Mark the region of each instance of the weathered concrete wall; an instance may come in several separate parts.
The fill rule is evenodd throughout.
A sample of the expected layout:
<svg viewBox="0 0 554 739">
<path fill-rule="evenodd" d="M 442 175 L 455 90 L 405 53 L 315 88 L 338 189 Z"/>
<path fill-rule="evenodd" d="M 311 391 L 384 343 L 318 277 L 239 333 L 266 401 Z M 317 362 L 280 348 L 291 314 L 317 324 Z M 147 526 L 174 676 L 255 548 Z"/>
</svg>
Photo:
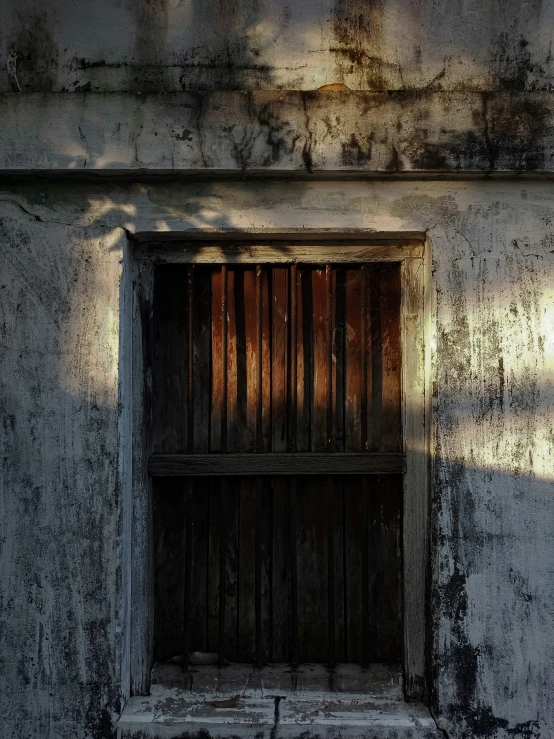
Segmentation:
<svg viewBox="0 0 554 739">
<path fill-rule="evenodd" d="M 554 3 L 535 0 L 426 0 L 308 0 L 304 2 L 212 0 L 4 0 L 0 7 L 0 170 L 4 174 L 95 172 L 108 174 L 111 180 L 4 184 L 0 194 L 0 297 L 2 349 L 0 395 L 2 411 L 0 680 L 1 736 L 105 739 L 130 687 L 129 559 L 132 555 L 129 456 L 129 257 L 125 233 L 209 229 L 359 228 L 368 230 L 426 232 L 433 252 L 434 338 L 433 566 L 434 642 L 432 663 L 435 715 L 450 737 L 549 738 L 554 735 L 554 513 L 552 482 L 554 375 L 554 206 L 549 182 L 318 182 L 316 177 L 477 173 L 554 172 L 553 53 Z M 289 174 L 313 181 L 289 181 L 114 183 L 115 174 Z M 352 90 L 314 92 L 319 86 L 337 83 Z"/>
<path fill-rule="evenodd" d="M 108 738 L 111 714 L 118 710 L 125 683 L 128 618 L 125 607 L 125 502 L 117 472 L 125 406 L 118 408 L 118 378 L 127 371 L 119 343 L 120 286 L 124 249 L 123 228 L 135 232 L 217 229 L 363 228 L 368 230 L 426 232 L 434 260 L 433 285 L 436 309 L 433 319 L 433 574 L 434 632 L 432 661 L 435 717 L 451 738 L 549 739 L 554 733 L 554 577 L 553 433 L 554 379 L 554 205 L 548 183 L 277 182 L 108 184 L 100 182 L 71 184 L 39 182 L 4 187 L 0 199 L 2 369 L 0 391 L 4 423 L 2 430 L 2 610 L 0 686 L 5 737 Z"/>
<path fill-rule="evenodd" d="M 118 454 L 118 347 L 120 255 L 115 249 L 118 235 L 98 226 L 83 228 L 68 226 L 54 218 L 42 223 L 24 213 L 19 206 L 2 202 L 0 221 L 1 276 L 0 281 L 2 495 L 0 503 L 2 580 L 0 671 L 2 675 L 0 733 L 1 737 L 83 737 L 87 726 L 91 736 L 104 737 L 120 707 L 116 657 L 119 641 L 117 628 L 121 597 L 121 576 L 118 569 L 119 530 Z"/>
<path fill-rule="evenodd" d="M 346 83 L 350 88 L 367 90 L 434 89 L 453 90 L 548 89 L 554 81 L 554 59 L 551 48 L 554 5 L 536 0 L 486 0 L 415 2 L 411 0 L 306 0 L 296 3 L 279 0 L 98 0 L 92 5 L 84 0 L 4 0 L 0 9 L 0 91 L 125 91 L 248 89 L 313 89 L 328 83 Z M 8 55 L 17 62 L 10 76 L 5 69 Z"/>
<path fill-rule="evenodd" d="M 277 173 L 322 174 L 343 173 L 516 172 L 554 173 L 554 95 L 542 92 L 417 92 L 380 93 L 337 91 L 300 92 L 220 92 L 135 95 L 129 93 L 2 95 L 0 99 L 4 125 L 0 129 L 0 172 L 84 171 L 118 173 Z"/>
</svg>

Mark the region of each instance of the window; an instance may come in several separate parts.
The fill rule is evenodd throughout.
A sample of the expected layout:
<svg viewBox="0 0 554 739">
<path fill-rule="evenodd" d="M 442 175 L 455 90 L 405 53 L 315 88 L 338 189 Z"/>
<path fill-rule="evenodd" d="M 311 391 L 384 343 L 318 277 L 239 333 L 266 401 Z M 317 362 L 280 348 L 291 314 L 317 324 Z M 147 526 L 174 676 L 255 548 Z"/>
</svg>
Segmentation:
<svg viewBox="0 0 554 739">
<path fill-rule="evenodd" d="M 418 548 L 425 547 L 424 473 L 413 443 L 414 429 L 425 426 L 418 335 L 422 328 L 421 243 L 378 244 L 359 242 L 283 243 L 143 245 L 138 257 L 149 263 L 147 320 L 151 331 L 145 345 L 152 379 L 145 433 L 151 486 L 153 606 L 148 618 L 153 637 L 151 657 L 158 662 L 191 652 L 216 653 L 219 663 L 320 663 L 333 668 L 338 662 L 402 664 L 417 693 L 423 676 L 424 574 Z M 415 512 L 418 521 L 405 520 Z"/>
</svg>

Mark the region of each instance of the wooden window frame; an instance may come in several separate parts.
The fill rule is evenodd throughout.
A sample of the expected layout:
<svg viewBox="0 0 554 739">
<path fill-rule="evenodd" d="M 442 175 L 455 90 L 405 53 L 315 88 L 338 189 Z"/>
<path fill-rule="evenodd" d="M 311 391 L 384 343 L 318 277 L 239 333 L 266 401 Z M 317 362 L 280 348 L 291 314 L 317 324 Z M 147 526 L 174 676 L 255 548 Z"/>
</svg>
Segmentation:
<svg viewBox="0 0 554 739">
<path fill-rule="evenodd" d="M 132 482 L 133 492 L 130 614 L 130 687 L 132 694 L 149 694 L 153 648 L 153 577 L 152 496 L 149 468 L 151 449 L 152 334 L 154 269 L 157 264 L 256 264 L 401 262 L 402 423 L 404 463 L 403 490 L 403 662 L 405 694 L 407 699 L 425 699 L 428 693 L 429 608 L 428 604 L 430 399 L 429 387 L 430 363 L 429 341 L 426 336 L 429 315 L 430 253 L 422 234 L 369 235 L 365 232 L 347 233 L 261 235 L 229 232 L 214 234 L 201 233 L 173 235 L 165 239 L 149 234 L 136 240 L 131 267 L 133 286 L 132 307 L 131 374 L 133 446 Z"/>
</svg>

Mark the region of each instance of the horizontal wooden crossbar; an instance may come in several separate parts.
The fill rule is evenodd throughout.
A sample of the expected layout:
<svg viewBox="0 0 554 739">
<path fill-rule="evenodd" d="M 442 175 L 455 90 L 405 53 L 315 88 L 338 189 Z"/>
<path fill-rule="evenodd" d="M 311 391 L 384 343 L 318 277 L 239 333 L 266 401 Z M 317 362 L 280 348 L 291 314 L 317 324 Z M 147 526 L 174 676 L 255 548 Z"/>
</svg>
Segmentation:
<svg viewBox="0 0 554 739">
<path fill-rule="evenodd" d="M 155 454 L 149 458 L 149 475 L 154 476 L 257 476 L 282 475 L 286 476 L 309 475 L 363 475 L 400 474 L 405 471 L 405 458 L 403 454 L 391 453 L 284 453 L 263 454 L 250 453 L 246 454 Z"/>
</svg>

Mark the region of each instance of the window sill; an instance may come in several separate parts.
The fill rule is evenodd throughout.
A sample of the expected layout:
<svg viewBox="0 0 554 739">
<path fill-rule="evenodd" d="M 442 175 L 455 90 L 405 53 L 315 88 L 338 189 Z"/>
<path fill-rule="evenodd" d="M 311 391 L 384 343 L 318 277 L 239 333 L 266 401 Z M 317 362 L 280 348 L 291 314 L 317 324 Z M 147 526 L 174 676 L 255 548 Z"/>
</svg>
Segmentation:
<svg viewBox="0 0 554 739">
<path fill-rule="evenodd" d="M 345 739 L 438 739 L 442 736 L 425 706 L 415 703 L 404 703 L 402 696 L 401 676 L 397 669 L 375 665 L 365 671 L 355 665 L 342 665 L 331 673 L 319 665 L 304 665 L 296 672 L 285 666 L 266 667 L 260 671 L 237 665 L 224 668 L 204 667 L 185 672 L 173 665 L 157 665 L 153 669 L 151 694 L 130 699 L 118 722 L 118 738 L 123 739 L 158 739 L 236 737 L 263 739 L 324 737 L 334 739 L 339 735 Z M 235 708 L 215 708 L 211 701 L 226 699 L 236 695 L 241 696 Z"/>
</svg>

